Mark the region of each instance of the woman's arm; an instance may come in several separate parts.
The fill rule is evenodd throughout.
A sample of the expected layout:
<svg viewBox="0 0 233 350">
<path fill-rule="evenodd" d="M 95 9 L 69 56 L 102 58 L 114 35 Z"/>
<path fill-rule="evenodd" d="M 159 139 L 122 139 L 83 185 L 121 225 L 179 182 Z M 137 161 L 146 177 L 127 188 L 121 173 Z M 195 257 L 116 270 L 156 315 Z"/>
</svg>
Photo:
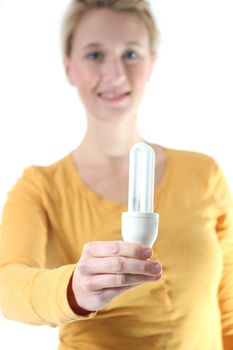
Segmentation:
<svg viewBox="0 0 233 350">
<path fill-rule="evenodd" d="M 214 184 L 214 193 L 216 206 L 219 213 L 216 225 L 216 229 L 222 253 L 223 262 L 223 266 L 221 282 L 219 289 L 219 302 L 221 310 L 222 331 L 222 335 L 224 347 L 224 350 L 233 350 L 233 200 L 226 180 L 221 168 L 218 167 L 216 173 Z"/>
<path fill-rule="evenodd" d="M 32 324 L 44 324 L 54 326 L 74 321 L 84 317 L 75 313 L 70 306 L 67 299 L 67 287 L 75 267 L 75 265 L 66 265 L 52 269 L 46 268 L 46 252 L 49 230 L 47 213 L 44 207 L 42 198 L 43 194 L 43 190 L 42 181 L 35 168 L 28 168 L 17 182 L 12 191 L 9 192 L 7 200 L 3 210 L 2 221 L 0 229 L 0 299 L 2 312 L 6 318 Z M 86 317 L 93 317 L 93 313 Z"/>
<path fill-rule="evenodd" d="M 82 319 L 84 315 L 77 315 L 71 308 L 67 299 L 67 287 L 75 265 L 66 265 L 56 269 L 46 269 L 30 267 L 23 264 L 10 264 L 0 268 L 0 291 L 2 312 L 6 318 L 18 321 L 32 324 L 56 326 Z M 88 315 L 92 317 L 94 313 Z"/>
</svg>

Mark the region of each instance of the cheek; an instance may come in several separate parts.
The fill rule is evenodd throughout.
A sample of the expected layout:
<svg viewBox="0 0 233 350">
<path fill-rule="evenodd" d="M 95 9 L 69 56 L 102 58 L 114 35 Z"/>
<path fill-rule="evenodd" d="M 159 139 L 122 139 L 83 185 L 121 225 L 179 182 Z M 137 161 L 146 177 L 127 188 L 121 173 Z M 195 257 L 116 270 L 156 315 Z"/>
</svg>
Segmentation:
<svg viewBox="0 0 233 350">
<path fill-rule="evenodd" d="M 131 81 L 133 81 L 134 85 L 135 86 L 139 89 L 143 89 L 144 88 L 147 81 L 148 81 L 149 75 L 149 68 L 144 65 L 136 67 L 131 70 Z"/>
<path fill-rule="evenodd" d="M 146 72 L 142 71 L 143 72 L 137 72 L 139 73 L 135 76 L 134 77 L 134 85 L 137 90 L 141 93 L 144 92 L 145 87 L 148 80 L 148 74 L 147 76 Z"/>
<path fill-rule="evenodd" d="M 75 85 L 78 89 L 80 91 L 81 91 L 94 88 L 97 84 L 99 79 L 98 76 L 98 75 L 94 70 L 89 68 L 82 65 L 76 65 L 75 69 L 72 69 L 73 80 Z"/>
</svg>

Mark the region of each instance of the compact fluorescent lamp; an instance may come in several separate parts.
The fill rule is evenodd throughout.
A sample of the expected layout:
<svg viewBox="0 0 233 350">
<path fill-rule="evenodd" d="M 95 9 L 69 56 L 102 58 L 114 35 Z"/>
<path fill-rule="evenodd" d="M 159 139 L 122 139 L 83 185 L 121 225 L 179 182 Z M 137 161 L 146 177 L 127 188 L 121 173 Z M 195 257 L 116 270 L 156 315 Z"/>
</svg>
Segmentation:
<svg viewBox="0 0 233 350">
<path fill-rule="evenodd" d="M 131 147 L 129 165 L 129 181 L 128 204 L 128 212 L 122 212 L 122 236 L 124 241 L 139 243 L 143 244 L 151 248 L 156 239 L 158 234 L 159 213 L 154 213 L 154 188 L 155 166 L 155 153 L 152 147 L 144 143 L 138 143 Z"/>
</svg>

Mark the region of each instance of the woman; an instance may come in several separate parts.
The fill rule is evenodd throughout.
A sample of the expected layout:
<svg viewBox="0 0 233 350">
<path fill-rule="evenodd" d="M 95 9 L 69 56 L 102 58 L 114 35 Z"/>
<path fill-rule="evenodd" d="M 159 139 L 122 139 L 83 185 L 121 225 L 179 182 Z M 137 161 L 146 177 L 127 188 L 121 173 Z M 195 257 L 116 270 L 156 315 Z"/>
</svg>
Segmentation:
<svg viewBox="0 0 233 350">
<path fill-rule="evenodd" d="M 152 249 L 121 240 L 121 213 L 126 210 L 128 178 L 128 154 L 132 145 L 142 140 L 137 129 L 137 111 L 156 58 L 158 34 L 147 0 L 115 1 L 82 0 L 73 2 L 64 22 L 63 32 L 65 69 L 70 83 L 76 87 L 86 110 L 87 120 L 87 130 L 81 145 L 63 159 L 47 167 L 29 167 L 9 194 L 4 210 L 1 231 L 1 259 L 0 282 L 2 309 L 6 317 L 28 323 L 61 326 L 59 350 L 78 349 L 126 349 L 229 350 L 233 348 L 233 259 L 231 250 L 233 243 L 232 201 L 222 172 L 214 160 L 206 155 L 172 150 L 153 144 L 156 154 L 156 210 L 160 215 L 159 238 Z"/>
</svg>

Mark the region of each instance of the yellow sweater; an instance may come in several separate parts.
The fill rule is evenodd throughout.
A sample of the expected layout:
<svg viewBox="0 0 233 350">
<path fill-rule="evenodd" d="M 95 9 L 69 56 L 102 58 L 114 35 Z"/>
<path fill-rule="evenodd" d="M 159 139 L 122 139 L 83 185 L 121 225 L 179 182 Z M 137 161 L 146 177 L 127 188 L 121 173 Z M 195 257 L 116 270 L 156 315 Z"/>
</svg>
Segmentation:
<svg viewBox="0 0 233 350">
<path fill-rule="evenodd" d="M 121 212 L 128 209 L 118 203 L 104 199 L 86 187 L 75 170 L 70 153 L 63 159 L 47 167 L 34 166 L 27 168 L 8 196 L 3 212 L 0 247 L 0 293 L 2 312 L 8 318 L 32 324 L 44 324 L 61 327 L 60 335 L 61 341 L 60 350 L 80 349 L 85 350 L 129 350 L 133 349 L 148 350 L 222 350 L 222 333 L 230 338 L 227 350 L 233 350 L 233 204 L 222 171 L 212 158 L 198 153 L 165 149 L 169 158 L 164 178 L 156 190 L 155 199 L 155 209 L 160 215 L 159 237 L 154 246 L 154 257 L 160 261 L 163 267 L 164 275 L 161 281 L 148 283 L 131 290 L 120 296 L 102 310 L 87 317 L 78 316 L 69 307 L 66 296 L 67 285 L 76 263 L 79 259 L 84 243 L 97 240 L 121 240 Z"/>
</svg>

